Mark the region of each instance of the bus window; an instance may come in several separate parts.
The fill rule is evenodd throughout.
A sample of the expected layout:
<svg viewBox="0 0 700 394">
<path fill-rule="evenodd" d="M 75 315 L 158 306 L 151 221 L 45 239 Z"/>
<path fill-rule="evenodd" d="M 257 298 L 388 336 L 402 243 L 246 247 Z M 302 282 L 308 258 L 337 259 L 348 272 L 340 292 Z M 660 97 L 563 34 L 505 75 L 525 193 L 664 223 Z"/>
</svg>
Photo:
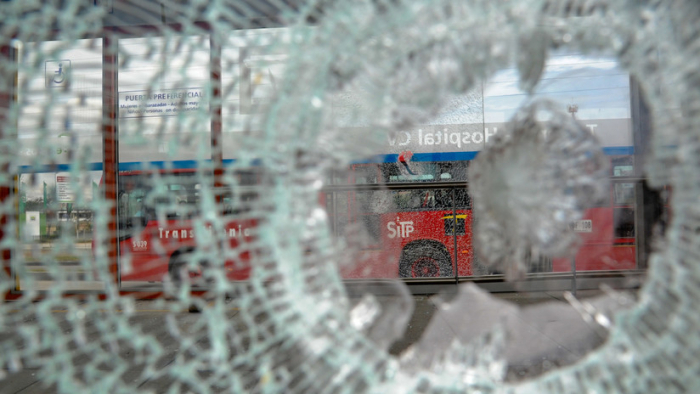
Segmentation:
<svg viewBox="0 0 700 394">
<path fill-rule="evenodd" d="M 467 189 L 457 189 L 455 191 L 456 209 L 471 209 L 471 199 Z"/>
<path fill-rule="evenodd" d="M 453 162 L 438 162 L 437 171 L 439 176 L 437 180 L 444 181 L 467 181 L 467 173 L 469 162 L 465 161 L 455 161 Z"/>
<path fill-rule="evenodd" d="M 406 163 L 385 163 L 380 166 L 385 183 L 411 182 L 436 182 L 467 181 L 467 176 L 468 162 L 410 162 Z"/>
<path fill-rule="evenodd" d="M 334 202 L 336 206 L 337 230 L 341 232 L 345 230 L 347 225 L 354 221 L 359 226 L 355 229 L 363 229 L 365 234 L 368 236 L 367 243 L 361 245 L 362 248 L 375 249 L 380 242 L 381 231 L 380 226 L 380 218 L 379 214 L 385 212 L 390 208 L 384 203 L 386 195 L 386 191 L 359 191 L 361 192 L 349 193 L 343 192 L 335 193 L 336 198 Z M 347 212 L 351 217 L 346 217 L 342 212 Z M 345 211 L 349 208 L 353 209 L 347 211 Z"/>
<path fill-rule="evenodd" d="M 634 175 L 634 156 L 622 156 L 620 157 L 613 157 L 611 160 L 611 164 L 613 175 L 614 177 L 625 176 L 630 176 Z"/>
<path fill-rule="evenodd" d="M 453 209 L 453 197 L 451 189 L 424 189 L 420 190 L 402 190 L 393 192 L 394 198 L 394 203 L 397 210 L 410 210 L 433 209 L 449 210 Z M 455 208 L 460 209 L 471 209 L 471 204 L 470 197 L 466 189 L 455 190 Z"/>
<path fill-rule="evenodd" d="M 196 176 L 195 172 L 168 173 L 150 172 L 135 172 L 120 174 L 119 183 L 119 216 L 123 228 L 133 227 L 135 223 L 163 218 L 170 219 L 190 219 L 199 214 L 202 207 L 200 202 L 202 189 L 200 182 L 201 177 Z M 220 214 L 233 214 L 250 211 L 259 198 L 259 186 L 255 186 L 253 182 L 258 181 L 258 175 L 253 172 L 242 172 L 237 174 L 240 184 L 233 188 L 229 186 L 217 187 L 209 187 L 218 203 L 216 211 Z"/>
<path fill-rule="evenodd" d="M 357 166 L 355 170 L 355 184 L 374 184 L 378 183 L 378 169 L 374 164 L 369 166 Z"/>
<path fill-rule="evenodd" d="M 615 208 L 613 213 L 614 229 L 614 234 L 615 238 L 635 238 L 635 230 L 634 209 L 630 208 Z"/>
<path fill-rule="evenodd" d="M 145 202 L 146 192 L 137 178 L 132 177 L 124 182 L 124 186 L 119 195 L 119 226 L 123 228 L 131 228 L 137 226 L 142 226 L 146 218 Z"/>
<path fill-rule="evenodd" d="M 615 207 L 613 211 L 614 235 L 615 238 L 631 238 L 635 237 L 635 183 L 626 182 L 624 183 L 614 183 L 613 203 Z"/>
<path fill-rule="evenodd" d="M 635 196 L 635 187 L 634 183 L 614 183 L 614 206 L 628 206 L 634 204 Z"/>
<path fill-rule="evenodd" d="M 326 208 L 329 213 L 329 217 L 331 220 L 331 224 L 334 230 L 334 234 L 341 235 L 345 233 L 350 217 L 348 192 L 334 192 L 326 194 Z"/>
</svg>

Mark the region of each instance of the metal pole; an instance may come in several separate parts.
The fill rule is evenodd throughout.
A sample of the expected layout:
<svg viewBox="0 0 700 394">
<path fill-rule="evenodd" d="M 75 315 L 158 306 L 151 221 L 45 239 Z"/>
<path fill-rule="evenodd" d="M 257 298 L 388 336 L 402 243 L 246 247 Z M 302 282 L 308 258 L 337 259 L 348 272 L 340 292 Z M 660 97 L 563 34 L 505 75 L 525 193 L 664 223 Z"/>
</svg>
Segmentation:
<svg viewBox="0 0 700 394">
<path fill-rule="evenodd" d="M 103 145 L 103 172 L 105 200 L 110 206 L 110 217 L 107 224 L 108 234 L 108 250 L 109 270 L 118 289 L 120 287 L 118 238 L 117 213 L 118 192 L 117 188 L 118 172 L 118 86 L 118 37 L 106 27 L 103 33 L 102 49 L 103 53 L 102 97 L 103 103 L 102 123 Z"/>
<path fill-rule="evenodd" d="M 635 187 L 635 204 L 634 209 L 636 257 L 637 268 L 644 269 L 648 267 L 648 256 L 652 250 L 653 226 L 660 218 L 662 214 L 662 204 L 659 192 L 648 188 L 643 178 L 644 161 L 650 149 L 650 142 L 652 130 L 652 122 L 650 110 L 638 81 L 631 75 L 630 80 L 630 99 L 632 126 L 634 167 L 634 175 L 641 178 Z"/>
<path fill-rule="evenodd" d="M 8 67 L 0 67 L 0 81 L 4 81 L 0 87 L 0 138 L 8 140 L 16 137 L 16 124 L 10 125 L 11 119 L 10 112 L 12 105 L 16 100 L 15 92 L 17 80 L 17 74 L 10 65 L 16 62 L 15 54 L 15 50 L 9 43 L 5 42 L 0 46 L 0 59 Z M 4 247 L 0 252 L 0 261 L 2 261 L 2 269 L 8 277 L 12 277 L 12 269 L 11 265 L 12 257 L 12 253 L 10 247 Z M 13 219 L 4 211 L 0 217 L 0 240 L 4 240 L 4 238 L 14 236 L 8 230 Z M 0 152 L 3 158 L 0 168 L 6 175 L 11 172 L 10 160 L 12 153 L 4 146 Z M 0 202 L 4 203 L 13 198 L 12 184 L 8 183 L 0 184 Z M 0 293 L 6 299 L 13 298 L 10 291 L 4 294 Z M 15 174 L 14 179 L 18 179 L 19 175 Z M 5 242 L 6 246 L 10 242 Z"/>
<path fill-rule="evenodd" d="M 453 267 L 455 278 L 455 282 L 457 285 L 459 276 L 458 267 L 458 257 L 457 234 L 457 223 L 456 200 L 456 188 L 451 188 L 452 193 L 453 221 L 453 229 L 454 251 L 454 263 Z M 466 220 L 465 223 L 466 226 Z"/>
<path fill-rule="evenodd" d="M 577 295 L 577 288 L 576 267 L 576 261 L 575 256 L 571 258 L 572 279 L 572 289 L 571 293 L 575 296 Z"/>
<path fill-rule="evenodd" d="M 212 88 L 212 92 L 210 102 L 210 114 L 211 130 L 210 134 L 211 144 L 211 159 L 214 166 L 214 186 L 219 187 L 223 186 L 223 156 L 222 119 L 222 48 L 221 39 L 217 36 L 215 32 L 210 32 L 210 81 Z M 222 196 L 217 194 L 216 199 L 217 203 L 221 203 Z"/>
</svg>

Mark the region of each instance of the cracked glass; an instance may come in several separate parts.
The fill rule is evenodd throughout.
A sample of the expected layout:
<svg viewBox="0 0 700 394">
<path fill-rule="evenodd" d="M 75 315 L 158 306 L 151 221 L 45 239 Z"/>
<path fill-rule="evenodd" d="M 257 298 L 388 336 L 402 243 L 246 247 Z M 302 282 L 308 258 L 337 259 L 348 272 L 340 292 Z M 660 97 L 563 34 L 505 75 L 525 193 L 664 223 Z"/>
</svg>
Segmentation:
<svg viewBox="0 0 700 394">
<path fill-rule="evenodd" d="M 576 392 L 692 392 L 698 390 L 697 325 L 696 213 L 698 156 L 697 5 L 689 1 L 646 2 L 553 0 L 493 1 L 289 2 L 78 0 L 46 4 L 3 2 L 0 51 L 0 246 L 4 268 L 0 273 L 0 392 L 417 392 L 543 393 Z"/>
</svg>

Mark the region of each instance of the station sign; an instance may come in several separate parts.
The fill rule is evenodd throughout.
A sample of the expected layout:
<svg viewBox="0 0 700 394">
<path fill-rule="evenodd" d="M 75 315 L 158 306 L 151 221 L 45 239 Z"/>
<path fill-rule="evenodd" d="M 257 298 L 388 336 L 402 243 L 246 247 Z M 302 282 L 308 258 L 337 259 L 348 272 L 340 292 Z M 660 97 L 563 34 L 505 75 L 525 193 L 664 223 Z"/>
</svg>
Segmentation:
<svg viewBox="0 0 700 394">
<path fill-rule="evenodd" d="M 408 130 L 392 133 L 387 136 L 386 146 L 389 153 L 399 153 L 405 151 L 410 151 L 414 153 L 472 152 L 481 151 L 490 140 L 496 136 L 507 132 L 508 123 L 476 123 L 470 124 L 424 125 Z M 606 148 L 615 147 L 632 147 L 631 118 L 619 119 L 580 120 L 579 122 L 586 128 L 598 139 L 602 147 Z"/>
<path fill-rule="evenodd" d="M 64 88 L 68 85 L 71 72 L 71 60 L 67 59 L 60 60 L 50 60 L 45 62 L 45 86 L 48 88 Z"/>
<path fill-rule="evenodd" d="M 207 94 L 203 88 L 183 88 L 179 89 L 165 89 L 148 91 L 144 90 L 119 92 L 119 118 L 145 117 L 177 116 L 183 113 L 202 111 L 208 111 L 208 99 Z"/>
</svg>

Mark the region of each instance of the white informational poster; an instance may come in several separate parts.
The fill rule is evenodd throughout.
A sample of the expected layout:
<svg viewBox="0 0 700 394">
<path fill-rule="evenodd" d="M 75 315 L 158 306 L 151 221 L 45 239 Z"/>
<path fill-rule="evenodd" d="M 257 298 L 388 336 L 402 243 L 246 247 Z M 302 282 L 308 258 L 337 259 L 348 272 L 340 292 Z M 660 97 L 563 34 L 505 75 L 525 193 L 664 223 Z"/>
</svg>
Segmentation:
<svg viewBox="0 0 700 394">
<path fill-rule="evenodd" d="M 41 234 L 41 212 L 37 211 L 29 211 L 25 213 L 26 215 L 26 219 L 24 229 L 25 227 L 25 235 L 29 237 L 39 237 Z"/>
<path fill-rule="evenodd" d="M 145 90 L 119 92 L 119 116 L 123 118 L 126 117 L 147 117 L 176 116 L 181 113 L 200 110 L 200 108 L 208 105 L 206 94 L 204 88 L 188 88 L 184 89 L 164 89 L 152 92 Z M 208 111 L 208 107 L 203 109 Z"/>
<path fill-rule="evenodd" d="M 102 89 L 102 41 L 98 39 L 27 42 L 17 41 L 17 98 L 18 108 L 17 163 L 21 168 L 21 172 L 52 172 L 51 165 L 69 165 L 74 155 L 80 153 L 85 160 L 97 168 L 102 162 L 102 137 L 101 128 L 103 116 Z M 47 146 L 51 147 L 51 151 L 43 150 Z"/>
<path fill-rule="evenodd" d="M 71 187 L 70 180 L 70 173 L 65 172 L 61 172 L 56 174 L 56 185 L 57 201 L 60 203 L 70 203 L 74 202 L 75 198 L 74 191 Z"/>
</svg>

